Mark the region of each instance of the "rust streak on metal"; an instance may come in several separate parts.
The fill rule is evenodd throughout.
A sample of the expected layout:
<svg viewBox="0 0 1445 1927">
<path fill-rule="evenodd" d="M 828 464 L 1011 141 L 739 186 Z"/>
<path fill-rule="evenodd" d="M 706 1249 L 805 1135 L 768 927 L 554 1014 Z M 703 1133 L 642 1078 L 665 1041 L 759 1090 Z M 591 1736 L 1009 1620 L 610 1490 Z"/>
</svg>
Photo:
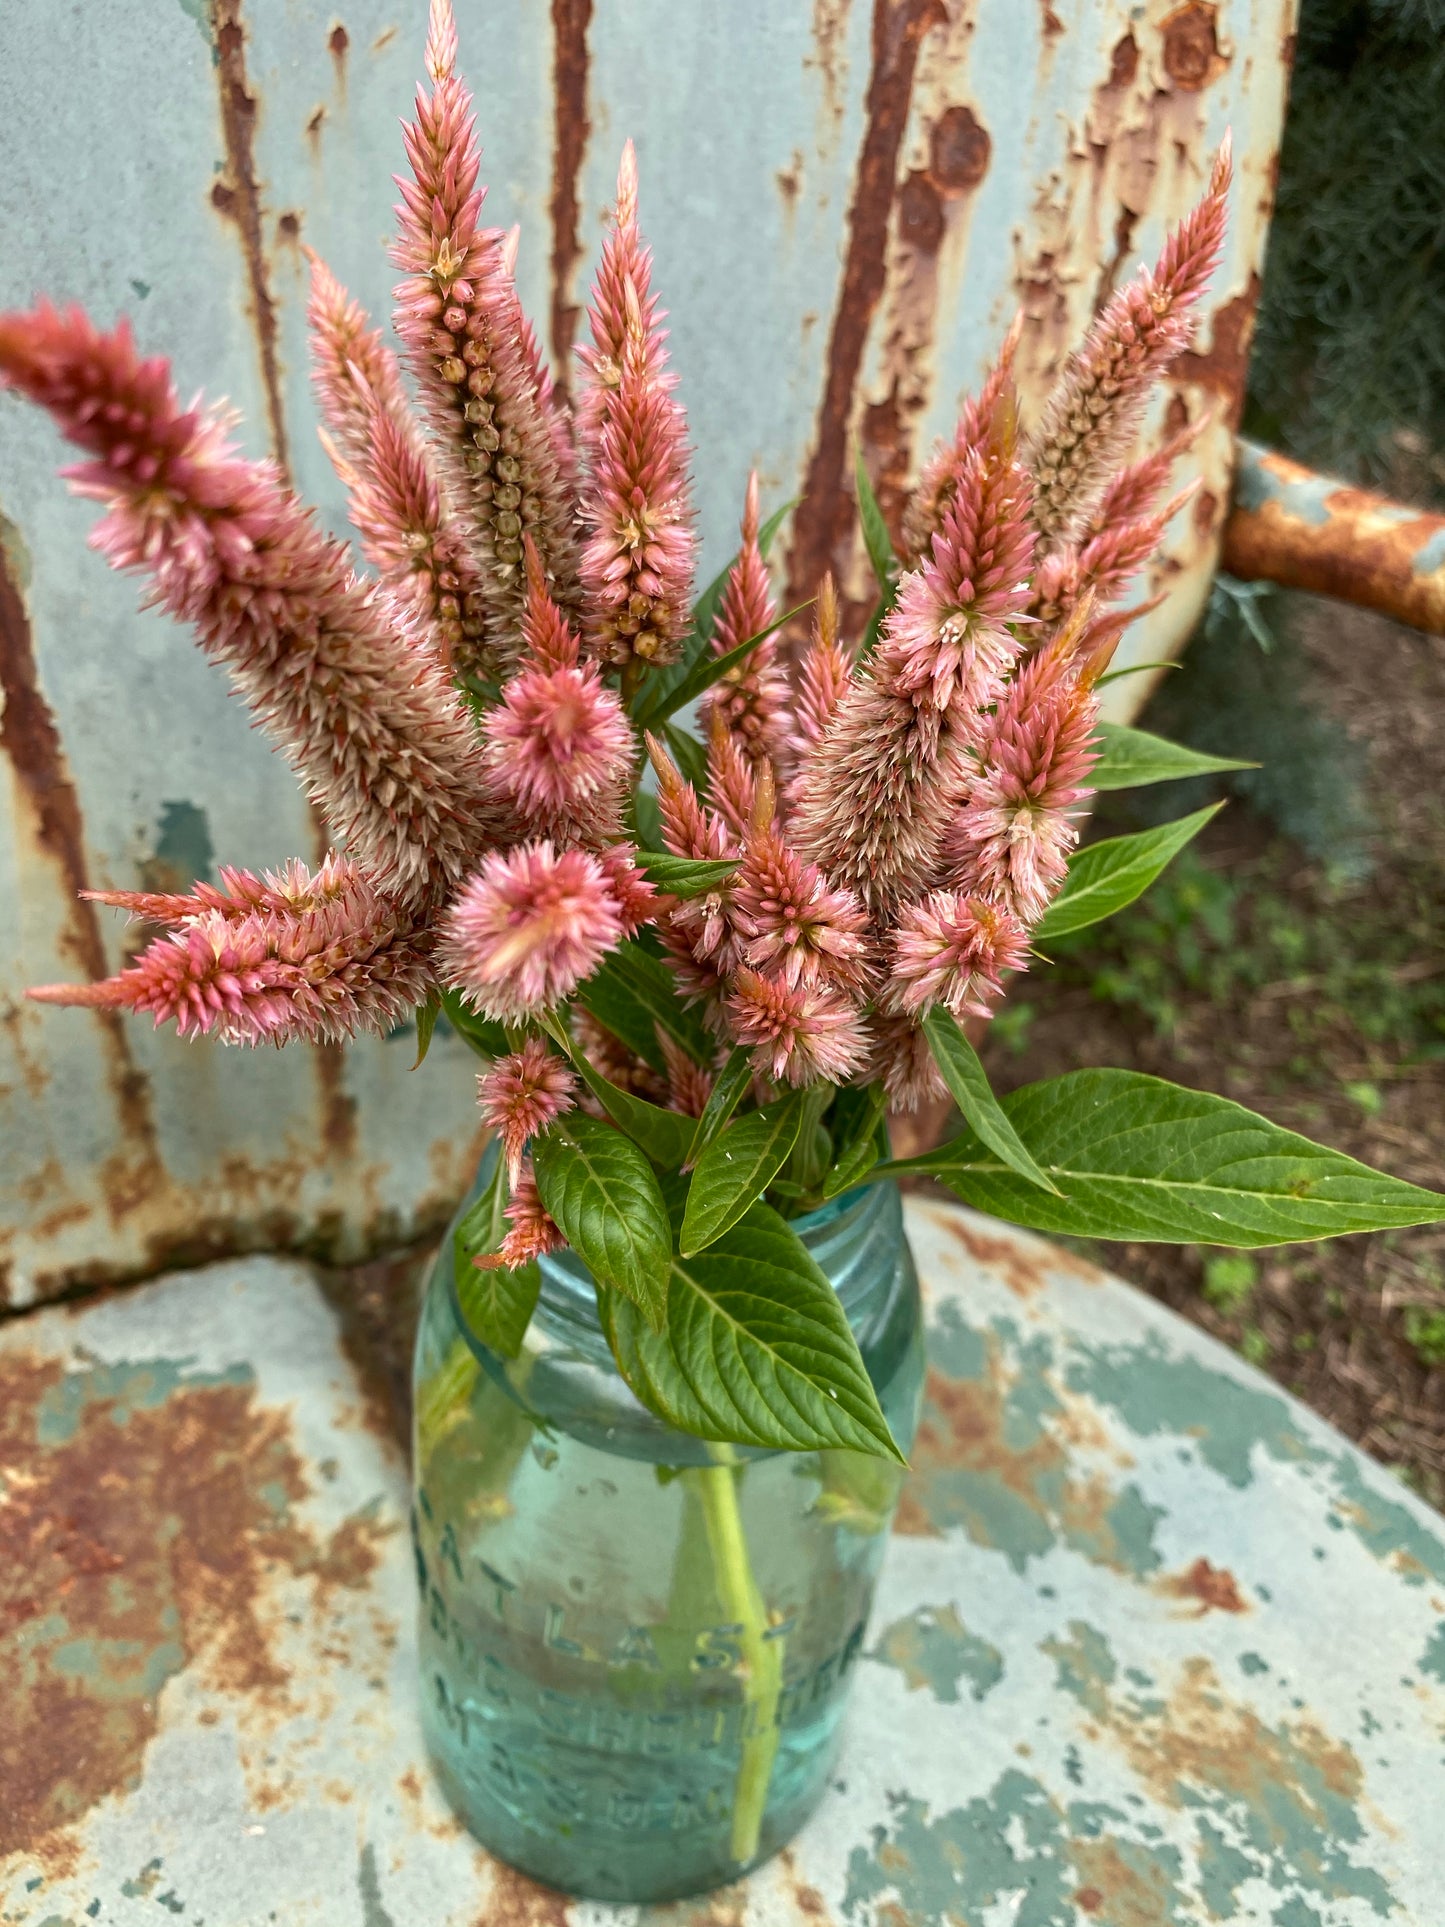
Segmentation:
<svg viewBox="0 0 1445 1927">
<path fill-rule="evenodd" d="M 1430 635 L 1445 635 L 1445 515 L 1404 509 L 1382 497 L 1341 482 L 1333 484 L 1275 452 L 1246 449 L 1244 459 L 1252 471 L 1249 493 L 1240 489 L 1225 525 L 1222 567 L 1243 580 L 1263 580 L 1371 608 Z"/>
<path fill-rule="evenodd" d="M 34 819 L 35 841 L 57 870 L 67 899 L 67 947 L 91 982 L 106 977 L 108 968 L 96 906 L 80 897 L 90 886 L 82 813 L 55 719 L 39 683 L 27 606 L 4 546 L 0 549 L 0 743 Z M 111 1065 L 111 1082 L 123 1137 L 143 1161 L 130 1180 L 141 1193 L 150 1190 L 156 1175 L 156 1135 L 147 1080 L 132 1056 L 122 1016 L 116 1011 L 97 1011 Z"/>
<path fill-rule="evenodd" d="M 247 79 L 245 30 L 242 20 L 242 0 L 212 0 L 213 33 L 216 47 L 221 119 L 229 179 L 213 190 L 212 201 L 235 224 L 240 237 L 250 290 L 250 306 L 257 342 L 273 455 L 289 479 L 289 446 L 282 401 L 277 342 L 277 319 L 264 248 L 260 188 L 255 166 L 254 140 L 257 105 Z M 345 47 L 345 29 L 338 26 L 331 39 L 334 52 L 338 33 Z"/>
<path fill-rule="evenodd" d="M 159 1685 L 184 1668 L 200 1667 L 214 1691 L 287 1697 L 290 1677 L 272 1649 L 264 1600 L 278 1566 L 311 1580 L 319 1593 L 364 1585 L 377 1560 L 376 1540 L 389 1526 L 364 1512 L 320 1542 L 292 1516 L 308 1487 L 283 1412 L 257 1405 L 254 1385 L 231 1373 L 222 1380 L 191 1379 L 164 1359 L 67 1371 L 55 1361 L 12 1352 L 0 1364 L 0 1459 L 16 1476 L 0 1518 L 0 1637 L 19 1658 L 0 1688 L 0 1854 L 24 1849 L 82 1818 L 100 1799 L 135 1784 L 158 1721 Z M 57 1401 L 67 1420 L 58 1437 L 42 1445 L 40 1419 Z"/>
<path fill-rule="evenodd" d="M 1174 379 L 1201 385 L 1221 396 L 1226 403 L 1225 418 L 1231 428 L 1236 427 L 1243 408 L 1251 339 L 1262 285 L 1258 272 L 1252 272 L 1246 290 L 1223 303 L 1214 312 L 1209 350 L 1189 349 L 1179 356 L 1171 372 Z"/>
<path fill-rule="evenodd" d="M 1202 1618 L 1212 1610 L 1241 1615 L 1251 1610 L 1240 1592 L 1234 1574 L 1226 1568 L 1215 1567 L 1206 1557 L 1199 1557 L 1182 1572 L 1166 1576 L 1160 1583 L 1160 1590 L 1168 1596 L 1192 1603 L 1196 1609 L 1193 1616 Z"/>
<path fill-rule="evenodd" d="M 789 559 L 789 595 L 795 601 L 809 594 L 848 537 L 854 513 L 853 499 L 843 486 L 848 466 L 848 428 L 856 385 L 873 316 L 885 285 L 888 229 L 897 183 L 898 158 L 907 125 L 920 42 L 930 27 L 948 22 L 937 0 L 873 0 L 871 75 L 866 97 L 865 129 L 857 164 L 843 271 L 831 331 L 815 444 L 807 468 L 802 501 L 796 515 Z"/>
<path fill-rule="evenodd" d="M 1202 91 L 1226 65 L 1217 37 L 1217 7 L 1208 0 L 1186 0 L 1160 23 L 1163 39 L 1162 61 L 1165 71 L 1177 89 L 1188 92 Z"/>
<path fill-rule="evenodd" d="M 587 38 L 593 14 L 593 0 L 551 0 L 553 39 L 554 151 L 550 213 L 553 237 L 551 260 L 551 348 L 556 378 L 564 395 L 569 391 L 572 354 L 580 308 L 572 296 L 572 281 L 580 255 L 578 183 L 591 127 L 587 112 L 589 55 Z"/>
</svg>

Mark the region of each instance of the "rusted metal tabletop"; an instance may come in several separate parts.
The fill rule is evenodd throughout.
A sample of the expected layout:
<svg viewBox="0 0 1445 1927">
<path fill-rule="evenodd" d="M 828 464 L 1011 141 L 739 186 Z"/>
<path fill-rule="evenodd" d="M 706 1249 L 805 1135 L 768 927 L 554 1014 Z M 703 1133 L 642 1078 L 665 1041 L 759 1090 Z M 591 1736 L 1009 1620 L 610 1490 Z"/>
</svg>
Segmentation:
<svg viewBox="0 0 1445 1927">
<path fill-rule="evenodd" d="M 661 1911 L 679 1927 L 766 1927 L 792 1921 L 867 1927 L 1159 1927 L 1228 1921 L 1282 1927 L 1436 1926 L 1445 1916 L 1445 1522 L 1273 1385 L 1156 1304 L 1034 1240 L 955 1209 L 915 1200 L 907 1210 L 928 1299 L 932 1366 L 927 1410 L 856 1696 L 835 1795 L 791 1850 L 738 1889 Z M 411 1574 L 402 1455 L 368 1421 L 365 1393 L 312 1274 L 294 1262 L 252 1258 L 175 1276 L 87 1305 L 50 1308 L 0 1329 L 0 1920 L 12 1927 L 337 1923 L 338 1927 L 610 1927 L 638 1911 L 568 1903 L 494 1864 L 461 1833 L 430 1784 L 414 1715 Z"/>
</svg>

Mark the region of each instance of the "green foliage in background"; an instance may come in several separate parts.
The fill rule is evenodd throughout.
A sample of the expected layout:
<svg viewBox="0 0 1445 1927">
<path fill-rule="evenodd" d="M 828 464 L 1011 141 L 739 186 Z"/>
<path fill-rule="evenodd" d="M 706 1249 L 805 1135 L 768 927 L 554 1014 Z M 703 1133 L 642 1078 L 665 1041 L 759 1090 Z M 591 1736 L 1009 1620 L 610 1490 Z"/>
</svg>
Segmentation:
<svg viewBox="0 0 1445 1927">
<path fill-rule="evenodd" d="M 1445 267 L 1445 0 L 1303 0 L 1292 89 L 1251 379 L 1248 428 L 1309 462 L 1384 482 L 1415 497 L 1445 499 Z"/>
</svg>

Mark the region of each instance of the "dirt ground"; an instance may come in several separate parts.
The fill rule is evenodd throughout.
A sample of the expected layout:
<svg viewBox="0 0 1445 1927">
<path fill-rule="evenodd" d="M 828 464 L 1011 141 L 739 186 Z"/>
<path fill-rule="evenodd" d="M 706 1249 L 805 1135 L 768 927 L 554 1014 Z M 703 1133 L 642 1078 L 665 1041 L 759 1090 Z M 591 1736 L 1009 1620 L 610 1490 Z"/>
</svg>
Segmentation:
<svg viewBox="0 0 1445 1927">
<path fill-rule="evenodd" d="M 1246 803 L 1234 801 L 1138 907 L 1075 939 L 1068 953 L 1022 982 L 984 1047 L 989 1072 L 1000 1091 L 1074 1067 L 1117 1063 L 1222 1094 L 1370 1163 L 1426 1186 L 1445 1189 L 1445 643 L 1333 604 L 1297 602 L 1290 620 L 1297 698 L 1336 730 L 1341 786 L 1358 776 L 1369 823 L 1343 877 Z M 1439 1505 L 1445 1505 L 1445 1227 L 1275 1249 L 1244 1258 L 1192 1247 L 1092 1246 L 1089 1253 L 1238 1349 Z M 1111 797 L 1091 835 L 1137 826 Z M 1173 696 L 1138 720 L 1158 728 Z"/>
</svg>

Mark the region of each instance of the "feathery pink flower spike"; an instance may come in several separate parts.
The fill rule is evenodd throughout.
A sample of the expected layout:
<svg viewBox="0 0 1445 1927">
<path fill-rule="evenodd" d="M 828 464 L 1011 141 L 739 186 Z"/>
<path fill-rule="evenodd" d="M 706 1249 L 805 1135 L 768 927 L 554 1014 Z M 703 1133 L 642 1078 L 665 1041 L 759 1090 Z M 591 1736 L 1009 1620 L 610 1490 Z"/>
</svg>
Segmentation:
<svg viewBox="0 0 1445 1927">
<path fill-rule="evenodd" d="M 517 1022 L 557 1005 L 574 991 L 623 935 L 623 914 L 599 859 L 581 850 L 557 852 L 547 841 L 492 855 L 458 895 L 442 922 L 436 962 L 441 976 L 486 1016 L 504 1022 Z"/>
<path fill-rule="evenodd" d="M 776 758 L 785 743 L 783 716 L 788 696 L 788 681 L 777 660 L 777 641 L 769 635 L 714 683 L 699 706 L 699 720 L 706 739 L 716 722 L 723 726 L 741 754 L 753 764 Z M 739 551 L 729 573 L 715 621 L 712 642 L 714 656 L 722 657 L 774 623 L 777 612 L 759 543 L 760 509 L 757 471 L 751 471 L 747 487 Z"/>
<path fill-rule="evenodd" d="M 522 1162 L 505 1215 L 511 1227 L 496 1253 L 476 1257 L 472 1263 L 480 1270 L 515 1269 L 562 1247 L 565 1237 L 544 1209 L 531 1160 L 528 1156 Z"/>
<path fill-rule="evenodd" d="M 398 288 L 397 328 L 421 391 L 447 496 L 467 522 L 489 585 L 491 640 L 504 656 L 514 645 L 524 597 L 522 534 L 532 535 L 559 599 L 567 606 L 574 596 L 575 562 L 571 511 L 561 484 L 546 397 L 537 390 L 538 363 L 508 270 L 501 235 L 481 228 L 480 156 L 470 93 L 455 72 L 457 38 L 450 0 L 432 0 L 428 61 L 433 91 L 418 88 L 414 121 L 403 129 L 412 178 L 395 177 L 402 196 L 393 258 L 407 276 Z"/>
<path fill-rule="evenodd" d="M 573 1072 L 539 1037 L 528 1037 L 519 1050 L 497 1059 L 477 1079 L 479 1109 L 484 1123 L 498 1132 L 511 1186 L 515 1190 L 520 1181 L 523 1154 L 529 1140 L 574 1107 L 577 1080 Z"/>
<path fill-rule="evenodd" d="M 956 1018 L 987 1017 L 1002 994 L 1002 974 L 1026 968 L 1029 935 L 1015 914 L 1002 904 L 949 891 L 936 891 L 921 903 L 906 906 L 893 934 L 886 1001 L 891 1009 L 918 1018 L 936 1003 L 945 1006 Z"/>
<path fill-rule="evenodd" d="M 871 1042 L 860 1005 L 845 993 L 824 983 L 793 985 L 745 966 L 733 976 L 726 1000 L 727 1019 L 737 1042 L 751 1049 L 756 1070 L 775 1081 L 798 1087 L 822 1080 L 838 1083 L 846 1081 L 867 1059 Z"/>
<path fill-rule="evenodd" d="M 243 460 L 226 439 L 226 417 L 180 409 L 164 360 L 140 361 L 127 324 L 103 334 L 76 307 L 63 314 L 43 302 L 34 312 L 0 316 L 0 378 L 47 409 L 89 459 L 68 471 L 73 490 L 107 507 L 92 540 L 113 566 L 151 577 L 150 600 L 195 627 L 206 655 L 221 664 L 298 772 L 338 838 L 385 889 L 421 896 L 460 879 L 498 828 L 495 810 L 481 785 L 471 731 L 441 673 L 398 639 L 381 602 L 352 576 L 344 550 L 322 534 L 270 463 Z"/>
<path fill-rule="evenodd" d="M 1069 357 L 1030 443 L 1028 458 L 1036 483 L 1035 520 L 1048 546 L 1073 540 L 1085 528 L 1107 484 L 1136 435 L 1155 379 L 1189 343 L 1194 310 L 1220 259 L 1227 222 L 1227 195 L 1232 177 L 1231 141 L 1227 135 L 1214 160 L 1206 192 L 1192 213 L 1171 232 L 1153 270 L 1146 269 L 1113 295 L 1091 326 L 1083 346 Z"/>
<path fill-rule="evenodd" d="M 616 245 L 606 250 L 593 305 L 594 349 L 579 412 L 586 466 L 581 507 L 587 536 L 580 563 L 589 650 L 601 659 L 636 674 L 636 667 L 673 662 L 691 617 L 689 602 L 696 547 L 687 460 L 685 418 L 675 399 L 648 279 L 651 259 L 636 241 L 634 172 L 628 192 L 628 156 L 620 180 Z M 611 281 L 621 278 L 614 297 Z"/>
</svg>

